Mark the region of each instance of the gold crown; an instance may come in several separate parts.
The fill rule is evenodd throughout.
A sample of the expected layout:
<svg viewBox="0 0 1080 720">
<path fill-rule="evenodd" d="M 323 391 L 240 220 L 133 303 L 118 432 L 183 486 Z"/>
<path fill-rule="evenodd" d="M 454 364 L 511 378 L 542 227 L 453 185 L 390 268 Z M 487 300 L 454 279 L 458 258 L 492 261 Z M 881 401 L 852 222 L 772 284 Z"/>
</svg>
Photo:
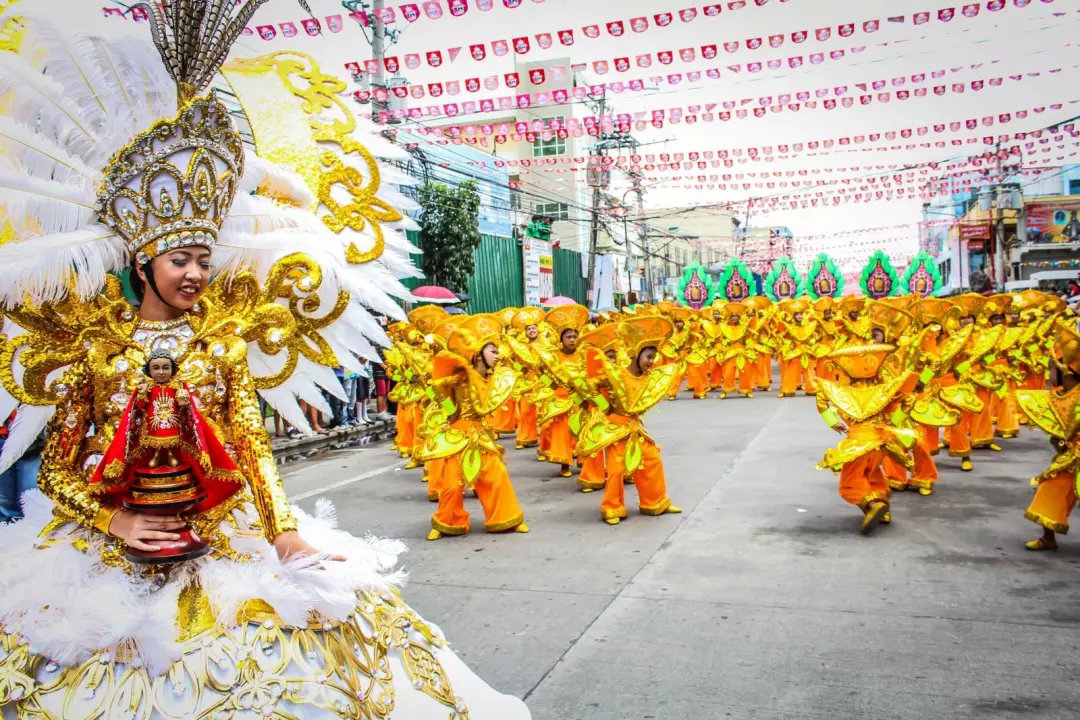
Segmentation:
<svg viewBox="0 0 1080 720">
<path fill-rule="evenodd" d="M 868 306 L 868 315 L 873 326 L 883 331 L 887 339 L 892 340 L 899 338 L 913 321 L 915 316 L 905 310 L 887 303 L 876 301 L 871 301 Z"/>
<path fill-rule="evenodd" d="M 578 346 L 593 347 L 598 349 L 603 352 L 611 349 L 615 349 L 618 345 L 619 339 L 618 333 L 619 323 L 607 323 L 582 334 L 578 340 Z"/>
<path fill-rule="evenodd" d="M 1058 320 L 1055 327 L 1055 351 L 1060 355 L 1062 364 L 1075 374 L 1080 374 L 1080 336 L 1077 332 L 1075 321 Z"/>
<path fill-rule="evenodd" d="M 513 328 L 519 330 L 525 330 L 529 325 L 538 326 L 545 320 L 545 312 L 542 308 L 536 307 L 528 307 L 518 310 L 514 315 L 512 321 Z"/>
<path fill-rule="evenodd" d="M 470 317 L 462 322 L 451 334 L 448 341 L 448 349 L 453 352 L 470 361 L 488 344 L 497 343 L 502 331 L 502 327 L 498 318 L 493 315 L 483 314 Z"/>
<path fill-rule="evenodd" d="M 547 313 L 546 320 L 556 331 L 559 336 L 565 331 L 570 329 L 577 330 L 589 321 L 589 310 L 580 304 L 569 304 L 553 308 Z"/>
<path fill-rule="evenodd" d="M 830 353 L 826 356 L 833 365 L 842 371 L 849 377 L 856 380 L 864 380 L 876 377 L 887 355 L 895 349 L 895 345 L 887 344 L 869 344 L 843 347 Z"/>
<path fill-rule="evenodd" d="M 409 322 L 416 326 L 422 333 L 428 334 L 434 331 L 441 323 L 445 322 L 448 315 L 445 309 L 440 306 L 434 305 L 424 305 L 413 310 L 408 313 L 408 318 Z"/>
<path fill-rule="evenodd" d="M 637 358 L 641 351 L 648 347 L 659 348 L 671 335 L 673 331 L 673 324 L 669 319 L 658 316 L 647 315 L 630 318 L 618 324 L 618 337 L 623 347 L 632 358 Z"/>
<path fill-rule="evenodd" d="M 183 105 L 176 116 L 159 120 L 114 155 L 106 168 L 94 208 L 100 220 L 124 238 L 129 250 L 140 266 L 167 251 L 181 247 L 197 246 L 212 247 L 231 206 L 244 166 L 244 148 L 225 106 L 213 96 L 195 98 Z"/>
</svg>

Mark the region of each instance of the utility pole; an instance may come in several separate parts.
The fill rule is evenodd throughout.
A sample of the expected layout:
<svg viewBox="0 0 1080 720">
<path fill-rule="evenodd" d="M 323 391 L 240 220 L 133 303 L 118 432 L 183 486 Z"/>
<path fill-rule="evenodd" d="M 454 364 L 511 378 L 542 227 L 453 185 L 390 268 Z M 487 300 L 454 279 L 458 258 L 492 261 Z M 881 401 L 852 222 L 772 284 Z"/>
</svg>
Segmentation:
<svg viewBox="0 0 1080 720">
<path fill-rule="evenodd" d="M 646 302 L 652 302 L 654 298 L 653 289 L 653 279 L 651 267 L 651 258 L 649 249 L 648 236 L 643 218 L 644 214 L 643 199 L 644 195 L 641 183 L 641 172 L 631 172 L 632 188 L 636 195 L 638 215 L 637 229 L 643 256 L 644 278 L 644 289 L 646 297 Z"/>
<path fill-rule="evenodd" d="M 599 208 L 601 197 L 601 188 L 599 180 L 605 170 L 600 162 L 597 162 L 597 171 L 594 175 L 594 185 L 592 194 L 590 239 L 588 251 L 587 292 L 587 298 L 590 308 L 597 309 L 598 297 L 594 287 L 596 263 L 596 251 L 598 243 L 599 225 Z M 590 160 L 603 157 L 605 148 L 602 134 L 601 139 L 590 151 Z M 606 96 L 602 96 L 598 103 L 598 117 L 602 118 L 606 103 Z"/>
<path fill-rule="evenodd" d="M 376 88 L 387 88 L 387 84 L 384 79 L 384 64 L 385 50 L 383 41 L 385 28 L 379 17 L 384 6 L 384 0 L 372 0 L 372 37 L 371 41 L 372 57 L 376 65 L 376 72 L 370 79 L 372 98 L 372 120 L 378 122 L 379 111 L 384 106 L 375 99 Z"/>
<path fill-rule="evenodd" d="M 992 211 L 996 216 L 994 235 L 994 255 L 995 267 L 994 279 L 996 292 L 1003 292 L 1005 280 L 1004 255 L 1003 251 L 1004 239 L 1004 215 L 1002 207 L 1002 167 L 1000 142 L 995 147 L 997 182 L 992 205 Z"/>
</svg>

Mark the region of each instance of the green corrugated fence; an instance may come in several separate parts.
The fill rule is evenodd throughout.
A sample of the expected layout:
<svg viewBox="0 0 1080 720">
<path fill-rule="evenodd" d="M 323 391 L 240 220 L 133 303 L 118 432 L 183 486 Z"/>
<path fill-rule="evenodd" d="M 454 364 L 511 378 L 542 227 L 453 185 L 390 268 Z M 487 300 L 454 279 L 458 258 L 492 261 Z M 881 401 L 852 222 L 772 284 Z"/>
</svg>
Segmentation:
<svg viewBox="0 0 1080 720">
<path fill-rule="evenodd" d="M 470 313 L 492 312 L 508 306 L 520 307 L 524 300 L 523 277 L 523 259 L 520 245 L 511 238 L 483 235 L 479 246 L 474 253 L 474 272 L 469 281 L 468 293 L 471 299 L 465 309 Z M 585 281 L 581 274 L 581 256 L 578 252 L 556 248 L 553 252 L 555 294 L 572 298 L 581 303 L 585 304 Z M 424 278 L 413 278 L 402 281 L 407 288 L 412 289 L 432 282 Z M 420 246 L 418 233 L 410 231 L 407 238 L 415 245 Z M 417 267 L 422 267 L 422 256 L 416 255 L 411 258 Z"/>
<path fill-rule="evenodd" d="M 581 304 L 586 304 L 586 282 L 581 273 L 581 253 L 574 251 L 557 248 L 553 250 L 554 272 L 554 286 L 555 294 L 569 297 Z"/>
</svg>

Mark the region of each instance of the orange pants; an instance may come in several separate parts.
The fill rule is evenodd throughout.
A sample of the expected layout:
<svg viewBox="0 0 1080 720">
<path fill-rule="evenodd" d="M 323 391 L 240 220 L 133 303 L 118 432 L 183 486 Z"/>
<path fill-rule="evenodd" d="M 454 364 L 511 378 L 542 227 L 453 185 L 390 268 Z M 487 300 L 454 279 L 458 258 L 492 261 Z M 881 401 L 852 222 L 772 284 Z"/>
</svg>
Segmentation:
<svg viewBox="0 0 1080 720">
<path fill-rule="evenodd" d="M 977 448 L 987 447 L 994 441 L 994 433 L 993 414 L 994 406 L 991 399 L 993 395 L 989 390 L 980 386 L 977 390 L 977 395 L 984 403 L 983 411 L 973 416 L 970 430 L 972 447 Z"/>
<path fill-rule="evenodd" d="M 1017 384 L 1009 380 L 1007 393 L 1004 397 L 1000 397 L 996 394 L 992 394 L 993 415 L 996 419 L 996 428 L 999 435 L 1004 438 L 1014 437 L 1019 434 L 1020 422 L 1020 415 L 1015 393 Z"/>
<path fill-rule="evenodd" d="M 732 358 L 725 361 L 722 367 L 722 374 L 723 378 L 722 389 L 723 393 L 731 393 L 736 391 L 736 378 L 738 374 L 738 391 L 748 395 L 754 390 L 756 365 L 748 359 L 740 373 L 737 367 L 737 358 Z"/>
<path fill-rule="evenodd" d="M 1029 389 L 1038 390 L 1045 389 L 1046 385 L 1046 377 L 1040 372 L 1028 372 L 1028 373 L 1022 385 L 1022 389 Z"/>
<path fill-rule="evenodd" d="M 759 389 L 767 390 L 771 387 L 772 371 L 772 356 L 767 354 L 762 354 L 759 358 L 758 362 L 757 379 Z"/>
<path fill-rule="evenodd" d="M 882 469 L 882 465 L 885 452 L 879 449 L 865 454 L 843 466 L 840 473 L 838 491 L 844 500 L 863 509 L 871 502 L 879 500 L 888 503 L 890 493 L 889 486 Z"/>
<path fill-rule="evenodd" d="M 416 403 L 400 404 L 397 409 L 396 420 L 397 433 L 395 438 L 394 447 L 402 457 L 411 457 L 416 440 L 416 433 L 417 417 L 420 406 Z"/>
<path fill-rule="evenodd" d="M 515 432 L 518 420 L 517 411 L 517 403 L 512 399 L 508 398 L 491 416 L 490 425 L 493 430 L 500 434 L 510 434 Z"/>
<path fill-rule="evenodd" d="M 704 364 L 700 365 L 688 365 L 686 373 L 688 388 L 693 394 L 695 398 L 704 398 L 709 389 L 708 366 Z"/>
<path fill-rule="evenodd" d="M 1038 486 L 1034 497 L 1025 514 L 1026 518 L 1056 533 L 1067 533 L 1069 528 L 1068 517 L 1077 501 L 1075 474 L 1066 470 L 1058 473 L 1042 481 Z"/>
<path fill-rule="evenodd" d="M 475 492 L 481 504 L 485 517 L 485 530 L 489 532 L 499 532 L 512 529 L 523 522 L 524 518 L 501 455 L 482 451 L 481 471 L 474 485 Z M 438 507 L 431 520 L 431 527 L 447 535 L 462 535 L 468 533 L 470 528 L 469 515 L 463 505 L 465 487 L 462 469 L 462 452 L 446 459 L 439 490 Z"/>
<path fill-rule="evenodd" d="M 795 359 L 782 361 L 781 371 L 781 386 L 780 391 L 786 395 L 794 395 L 801 382 L 805 393 L 811 395 L 817 392 L 816 382 L 811 368 L 813 364 L 812 359 L 809 366 L 804 368 L 800 357 Z"/>
<path fill-rule="evenodd" d="M 679 373 L 674 376 L 672 383 L 668 391 L 668 397 L 671 399 L 675 399 L 680 391 L 685 378 L 685 373 Z"/>
<path fill-rule="evenodd" d="M 631 476 L 639 497 L 639 511 L 646 515 L 659 515 L 665 512 L 672 504 L 666 493 L 665 477 L 659 448 L 652 442 L 642 440 L 642 463 Z M 624 482 L 627 477 L 624 460 L 627 440 L 622 440 L 609 446 L 605 452 L 607 469 L 604 495 L 601 504 L 602 517 L 606 519 L 615 517 L 624 518 L 628 515 L 625 504 L 625 486 Z"/>
<path fill-rule="evenodd" d="M 882 468 L 891 488 L 897 490 L 903 490 L 909 487 L 919 489 L 928 488 L 932 489 L 938 478 L 938 470 L 934 461 L 922 440 L 915 442 L 911 449 L 914 462 L 914 466 L 909 479 L 907 469 L 887 452 L 883 457 Z"/>
<path fill-rule="evenodd" d="M 929 425 L 923 425 L 922 430 L 923 434 L 921 440 L 931 455 L 937 454 L 940 450 L 941 446 L 940 433 L 940 427 Z"/>
<path fill-rule="evenodd" d="M 579 474 L 578 483 L 579 487 L 584 490 L 597 490 L 605 488 L 605 457 L 602 451 L 590 457 L 585 458 L 581 464 L 581 469 Z"/>
<path fill-rule="evenodd" d="M 949 447 L 949 453 L 950 457 L 970 458 L 971 452 L 970 430 L 974 414 L 967 411 L 961 411 L 960 419 L 956 425 L 950 426 L 946 429 L 946 437 Z"/>
<path fill-rule="evenodd" d="M 424 478 L 427 482 L 427 494 L 428 500 L 434 502 L 438 500 L 440 491 L 444 482 L 445 474 L 446 459 L 439 459 L 430 461 L 424 464 Z"/>
<path fill-rule="evenodd" d="M 827 360 L 824 358 L 817 358 L 815 365 L 815 377 L 832 381 L 837 381 L 837 372 L 830 372 L 826 370 Z"/>
<path fill-rule="evenodd" d="M 710 390 L 721 386 L 722 382 L 722 365 L 715 359 L 710 359 L 706 364 L 708 371 L 708 387 Z"/>
<path fill-rule="evenodd" d="M 540 446 L 546 461 L 557 464 L 569 466 L 574 464 L 574 450 L 577 442 L 570 429 L 570 413 L 566 412 L 552 419 L 540 430 Z"/>
<path fill-rule="evenodd" d="M 518 402 L 518 413 L 516 443 L 522 447 L 531 447 L 536 445 L 538 441 L 537 414 L 537 407 L 530 402 L 526 398 L 522 397 Z"/>
</svg>

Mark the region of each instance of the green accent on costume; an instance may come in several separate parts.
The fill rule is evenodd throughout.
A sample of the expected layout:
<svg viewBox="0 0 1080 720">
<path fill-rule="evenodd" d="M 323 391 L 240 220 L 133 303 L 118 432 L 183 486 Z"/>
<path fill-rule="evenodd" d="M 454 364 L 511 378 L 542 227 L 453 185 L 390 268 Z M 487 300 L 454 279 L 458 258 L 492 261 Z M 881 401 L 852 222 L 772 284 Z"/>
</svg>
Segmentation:
<svg viewBox="0 0 1080 720">
<path fill-rule="evenodd" d="M 804 293 L 804 283 L 793 262 L 788 256 L 781 256 L 775 260 L 769 273 L 764 282 L 764 290 L 767 296 L 775 302 L 798 297 Z"/>
<path fill-rule="evenodd" d="M 715 287 L 711 284 L 707 269 L 699 263 L 694 263 L 685 268 L 681 277 L 677 297 L 678 303 L 698 310 L 711 303 L 714 297 Z"/>
<path fill-rule="evenodd" d="M 810 267 L 805 280 L 805 289 L 807 294 L 815 300 L 821 297 L 839 297 L 843 294 L 844 282 L 844 276 L 835 263 L 826 253 L 820 253 L 814 260 Z"/>
<path fill-rule="evenodd" d="M 867 264 L 861 272 L 860 281 L 861 288 L 866 296 L 873 299 L 880 299 L 894 295 L 900 287 L 896 271 L 884 251 L 878 249 L 869 259 Z"/>
<path fill-rule="evenodd" d="M 713 296 L 721 297 L 729 301 L 741 302 L 755 295 L 754 279 L 753 274 L 748 267 L 741 259 L 733 257 L 728 261 L 720 275 L 713 289 Z"/>
<path fill-rule="evenodd" d="M 934 257 L 925 251 L 921 251 L 912 258 L 901 280 L 901 286 L 908 294 L 915 294 L 925 297 L 931 296 L 941 289 L 943 282 Z"/>
</svg>

